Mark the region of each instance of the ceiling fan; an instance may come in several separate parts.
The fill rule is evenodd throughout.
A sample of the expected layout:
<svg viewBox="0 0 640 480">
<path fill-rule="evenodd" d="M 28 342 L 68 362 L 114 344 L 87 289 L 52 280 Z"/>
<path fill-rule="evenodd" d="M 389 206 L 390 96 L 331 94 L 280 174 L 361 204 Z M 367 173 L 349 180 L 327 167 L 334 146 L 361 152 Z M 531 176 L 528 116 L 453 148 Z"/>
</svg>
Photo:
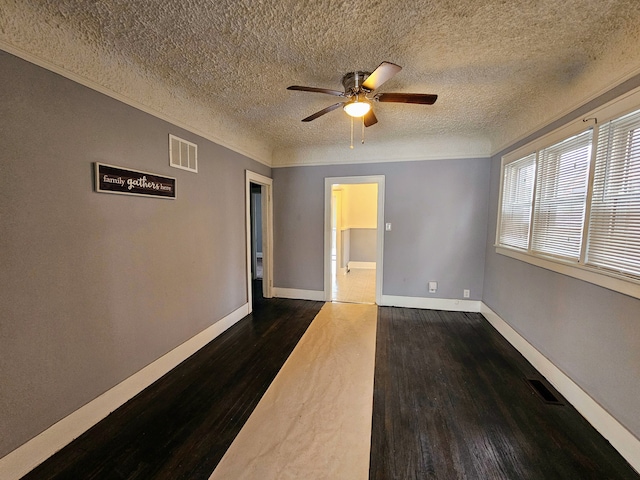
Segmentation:
<svg viewBox="0 0 640 480">
<path fill-rule="evenodd" d="M 363 125 L 367 127 L 374 125 L 378 122 L 372 108 L 372 102 L 386 102 L 431 105 L 438 99 L 436 94 L 392 93 L 372 93 L 400 71 L 402 67 L 389 62 L 382 62 L 372 73 L 360 71 L 352 72 L 345 74 L 342 79 L 342 84 L 344 88 L 344 92 L 336 90 L 314 87 L 299 86 L 295 85 L 287 87 L 288 90 L 322 93 L 346 98 L 344 100 L 327 107 L 303 119 L 302 122 L 309 122 L 342 106 L 347 114 L 355 118 L 363 117 Z"/>
</svg>

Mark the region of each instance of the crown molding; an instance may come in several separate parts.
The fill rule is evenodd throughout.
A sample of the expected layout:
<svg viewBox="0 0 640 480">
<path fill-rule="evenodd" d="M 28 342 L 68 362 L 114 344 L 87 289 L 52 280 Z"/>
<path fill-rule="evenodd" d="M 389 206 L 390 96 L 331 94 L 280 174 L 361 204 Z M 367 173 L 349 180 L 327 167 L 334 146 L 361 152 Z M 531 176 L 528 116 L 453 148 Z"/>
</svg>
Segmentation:
<svg viewBox="0 0 640 480">
<path fill-rule="evenodd" d="M 496 147 L 492 147 L 491 158 L 534 135 L 558 121 L 590 103 L 595 100 L 620 86 L 625 82 L 639 75 L 640 75 L 640 66 L 639 66 L 609 82 L 594 93 L 587 95 L 576 101 L 553 116 L 539 123 L 522 134 L 511 140 L 505 140 Z"/>
<path fill-rule="evenodd" d="M 348 145 L 312 146 L 307 148 L 281 149 L 274 150 L 272 168 L 280 168 L 298 166 L 315 166 L 398 162 L 440 160 L 489 158 L 491 152 L 489 139 L 480 137 L 448 136 L 428 136 L 420 139 L 407 139 L 383 143 L 377 143 L 373 142 L 350 149 Z"/>
<path fill-rule="evenodd" d="M 0 49 L 19 58 L 52 72 L 123 103 L 192 133 L 267 166 L 271 167 L 272 156 L 269 148 L 265 148 L 261 151 L 257 151 L 247 148 L 232 140 L 226 139 L 181 120 L 171 115 L 146 105 L 141 102 L 109 88 L 81 75 L 66 69 L 50 61 L 35 55 L 21 48 L 0 39 Z"/>
</svg>

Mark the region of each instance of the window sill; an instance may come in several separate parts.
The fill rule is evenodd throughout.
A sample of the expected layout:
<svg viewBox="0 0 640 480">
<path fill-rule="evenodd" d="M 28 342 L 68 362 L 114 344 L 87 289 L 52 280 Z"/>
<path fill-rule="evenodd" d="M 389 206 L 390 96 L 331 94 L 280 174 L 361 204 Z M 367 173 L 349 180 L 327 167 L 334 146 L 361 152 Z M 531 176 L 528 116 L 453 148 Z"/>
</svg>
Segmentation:
<svg viewBox="0 0 640 480">
<path fill-rule="evenodd" d="M 588 282 L 623 294 L 640 299 L 640 283 L 626 278 L 615 276 L 615 274 L 607 274 L 585 266 L 565 263 L 559 261 L 531 255 L 527 253 L 496 245 L 496 253 L 562 274 Z"/>
</svg>

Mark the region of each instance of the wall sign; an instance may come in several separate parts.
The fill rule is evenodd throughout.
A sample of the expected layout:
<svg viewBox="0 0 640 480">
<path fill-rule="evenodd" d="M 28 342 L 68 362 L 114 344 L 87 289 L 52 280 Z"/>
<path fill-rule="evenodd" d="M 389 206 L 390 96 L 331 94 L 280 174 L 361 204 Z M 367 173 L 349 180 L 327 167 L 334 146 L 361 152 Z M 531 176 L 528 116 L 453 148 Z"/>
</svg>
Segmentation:
<svg viewBox="0 0 640 480">
<path fill-rule="evenodd" d="M 131 170 L 120 167 L 95 162 L 95 186 L 97 192 L 142 196 L 159 197 L 174 199 L 176 198 L 176 179 L 172 177 L 165 177 L 150 173 Z"/>
</svg>

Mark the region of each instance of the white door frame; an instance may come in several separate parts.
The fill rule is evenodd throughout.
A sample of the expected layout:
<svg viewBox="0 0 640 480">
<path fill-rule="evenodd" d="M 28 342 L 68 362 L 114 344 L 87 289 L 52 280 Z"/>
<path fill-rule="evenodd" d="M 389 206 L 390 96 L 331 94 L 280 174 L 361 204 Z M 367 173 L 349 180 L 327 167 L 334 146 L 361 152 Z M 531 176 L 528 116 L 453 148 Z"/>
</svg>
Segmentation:
<svg viewBox="0 0 640 480">
<path fill-rule="evenodd" d="M 379 306 L 382 302 L 383 280 L 384 220 L 385 175 L 373 175 L 371 176 L 329 177 L 325 177 L 325 209 L 324 242 L 324 293 L 325 301 L 331 302 L 332 298 L 331 259 L 331 207 L 332 185 L 337 184 L 377 184 L 377 226 L 376 277 L 376 302 Z"/>
<path fill-rule="evenodd" d="M 251 183 L 261 185 L 262 213 L 263 267 L 263 294 L 264 298 L 272 298 L 273 272 L 273 217 L 272 194 L 272 179 L 246 169 L 246 199 L 245 203 L 246 223 L 247 290 L 247 297 L 249 308 L 249 314 L 252 310 L 252 273 L 251 269 L 252 261 L 251 254 L 252 250 L 251 227 Z"/>
<path fill-rule="evenodd" d="M 332 211 L 335 209 L 340 209 L 336 216 L 336 222 L 335 226 L 336 232 L 335 238 L 336 246 L 336 266 L 338 273 L 343 264 L 342 245 L 342 237 L 341 233 L 342 227 L 342 219 L 341 221 L 342 213 L 342 190 L 332 190 L 332 202 L 335 200 L 331 207 Z M 332 223 L 332 231 L 334 226 Z"/>
</svg>

